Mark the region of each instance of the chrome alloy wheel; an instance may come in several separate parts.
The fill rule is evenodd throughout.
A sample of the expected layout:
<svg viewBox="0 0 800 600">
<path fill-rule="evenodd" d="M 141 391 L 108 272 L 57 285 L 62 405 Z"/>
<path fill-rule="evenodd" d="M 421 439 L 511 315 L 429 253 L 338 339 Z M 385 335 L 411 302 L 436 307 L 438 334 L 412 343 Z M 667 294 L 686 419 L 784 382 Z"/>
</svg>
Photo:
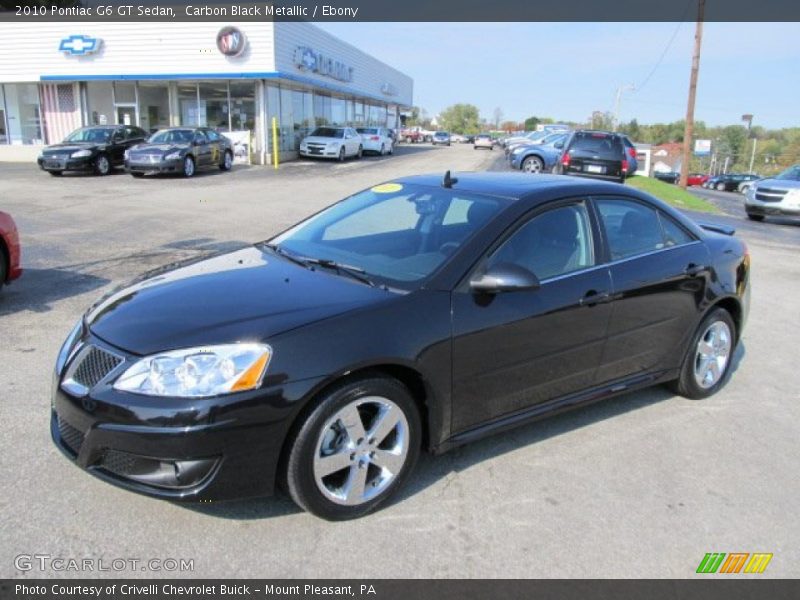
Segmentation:
<svg viewBox="0 0 800 600">
<path fill-rule="evenodd" d="M 696 383 L 703 389 L 708 389 L 718 383 L 724 374 L 729 361 L 732 348 L 732 334 L 728 325 L 722 321 L 713 321 L 708 327 L 700 338 L 697 346 L 694 365 L 694 375 Z"/>
<path fill-rule="evenodd" d="M 398 405 L 385 397 L 370 396 L 357 399 L 341 409 L 326 422 L 316 443 L 313 464 L 314 479 L 321 493 L 329 500 L 338 504 L 354 506 L 370 501 L 385 491 L 396 478 L 405 464 L 409 448 L 409 425 L 405 415 Z"/>
<path fill-rule="evenodd" d="M 192 158 L 187 156 L 184 160 L 184 175 L 187 177 L 193 177 L 195 170 L 195 164 Z"/>
</svg>

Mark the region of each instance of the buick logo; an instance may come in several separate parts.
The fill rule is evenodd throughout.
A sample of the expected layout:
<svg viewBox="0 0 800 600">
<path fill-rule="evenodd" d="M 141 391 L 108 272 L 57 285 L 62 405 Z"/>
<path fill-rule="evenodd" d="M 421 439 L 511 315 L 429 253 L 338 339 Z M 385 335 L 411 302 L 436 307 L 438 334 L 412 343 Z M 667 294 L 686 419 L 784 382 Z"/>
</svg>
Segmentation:
<svg viewBox="0 0 800 600">
<path fill-rule="evenodd" d="M 247 40 L 244 34 L 237 27 L 225 26 L 217 34 L 216 42 L 218 50 L 224 55 L 228 57 L 238 57 L 243 53 L 247 45 Z"/>
</svg>

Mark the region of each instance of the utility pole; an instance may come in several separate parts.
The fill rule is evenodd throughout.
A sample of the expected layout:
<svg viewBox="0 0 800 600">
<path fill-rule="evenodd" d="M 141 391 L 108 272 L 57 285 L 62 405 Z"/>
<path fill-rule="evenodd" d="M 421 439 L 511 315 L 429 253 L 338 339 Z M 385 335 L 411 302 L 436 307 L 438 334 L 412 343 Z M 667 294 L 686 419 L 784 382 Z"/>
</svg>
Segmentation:
<svg viewBox="0 0 800 600">
<path fill-rule="evenodd" d="M 748 173 L 753 173 L 754 163 L 756 151 L 757 138 L 753 137 L 753 145 L 751 157 L 750 165 Z"/>
<path fill-rule="evenodd" d="M 681 171 L 679 183 L 681 187 L 686 188 L 689 169 L 689 165 L 694 126 L 694 113 L 697 82 L 699 67 L 702 38 L 705 4 L 705 0 L 698 0 L 698 13 L 696 27 L 695 40 L 690 79 L 689 93 L 685 123 Z"/>
<path fill-rule="evenodd" d="M 615 98 L 613 117 L 612 130 L 617 131 L 619 120 L 618 116 L 621 97 L 624 91 L 635 91 L 635 86 L 632 84 L 627 84 L 618 87 L 616 91 Z"/>
</svg>

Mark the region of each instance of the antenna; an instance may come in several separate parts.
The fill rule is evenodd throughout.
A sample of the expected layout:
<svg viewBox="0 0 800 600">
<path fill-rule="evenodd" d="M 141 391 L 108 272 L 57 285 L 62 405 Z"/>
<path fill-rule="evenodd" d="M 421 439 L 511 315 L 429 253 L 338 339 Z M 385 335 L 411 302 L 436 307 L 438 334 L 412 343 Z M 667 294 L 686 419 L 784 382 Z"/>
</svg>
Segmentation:
<svg viewBox="0 0 800 600">
<path fill-rule="evenodd" d="M 450 189 L 452 188 L 454 184 L 458 182 L 458 179 L 451 177 L 450 170 L 447 170 L 445 174 L 441 185 L 445 188 Z"/>
</svg>

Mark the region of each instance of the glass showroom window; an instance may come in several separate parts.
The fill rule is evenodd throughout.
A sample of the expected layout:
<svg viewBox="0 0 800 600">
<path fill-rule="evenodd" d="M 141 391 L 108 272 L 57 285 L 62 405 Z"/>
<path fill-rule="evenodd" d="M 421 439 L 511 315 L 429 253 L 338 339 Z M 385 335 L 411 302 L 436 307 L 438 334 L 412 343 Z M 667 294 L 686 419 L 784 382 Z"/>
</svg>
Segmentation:
<svg viewBox="0 0 800 600">
<path fill-rule="evenodd" d="M 231 122 L 231 130 L 235 131 L 250 130 L 255 130 L 256 105 L 255 98 L 255 83 L 246 81 L 242 82 L 238 81 L 231 81 L 229 87 Z"/>
<path fill-rule="evenodd" d="M 6 138 L 10 144 L 44 144 L 39 98 L 38 84 L 5 84 L 3 88 L 4 94 L 4 107 L 6 130 Z"/>
<path fill-rule="evenodd" d="M 213 128 L 219 130 L 230 131 L 228 92 L 228 86 L 227 81 L 221 81 L 219 82 L 205 82 L 199 83 L 199 125 Z"/>
<path fill-rule="evenodd" d="M 366 125 L 365 112 L 365 108 L 364 103 L 360 101 L 356 101 L 354 105 L 354 109 L 355 113 L 353 121 L 353 126 L 362 126 Z"/>
<path fill-rule="evenodd" d="M 294 127 L 295 120 L 293 113 L 293 91 L 286 88 L 281 88 L 280 93 L 279 146 L 280 151 L 294 151 L 299 147 L 296 143 Z"/>
<path fill-rule="evenodd" d="M 325 126 L 331 124 L 331 98 L 332 97 L 318 94 L 314 94 L 314 106 L 315 126 Z"/>
<path fill-rule="evenodd" d="M 0 84 L 0 144 L 8 144 L 9 142 L 8 134 L 7 115 L 5 104 L 4 86 Z"/>
<path fill-rule="evenodd" d="M 140 126 L 148 132 L 155 130 L 169 127 L 170 121 L 169 90 L 167 84 L 156 82 L 140 82 L 138 92 Z"/>
<path fill-rule="evenodd" d="M 200 117 L 197 92 L 197 85 L 194 83 L 179 83 L 177 87 L 180 115 L 180 126 L 193 127 L 199 126 L 200 122 Z"/>
<path fill-rule="evenodd" d="M 292 110 L 294 121 L 295 150 L 299 149 L 299 145 L 303 138 L 309 135 L 313 127 L 314 120 L 313 107 L 313 99 L 311 93 L 294 90 L 291 92 L 292 102 Z"/>
<path fill-rule="evenodd" d="M 346 111 L 345 100 L 342 98 L 335 98 L 331 98 L 331 121 L 333 125 L 339 126 L 343 126 L 347 124 L 346 117 Z"/>
</svg>

